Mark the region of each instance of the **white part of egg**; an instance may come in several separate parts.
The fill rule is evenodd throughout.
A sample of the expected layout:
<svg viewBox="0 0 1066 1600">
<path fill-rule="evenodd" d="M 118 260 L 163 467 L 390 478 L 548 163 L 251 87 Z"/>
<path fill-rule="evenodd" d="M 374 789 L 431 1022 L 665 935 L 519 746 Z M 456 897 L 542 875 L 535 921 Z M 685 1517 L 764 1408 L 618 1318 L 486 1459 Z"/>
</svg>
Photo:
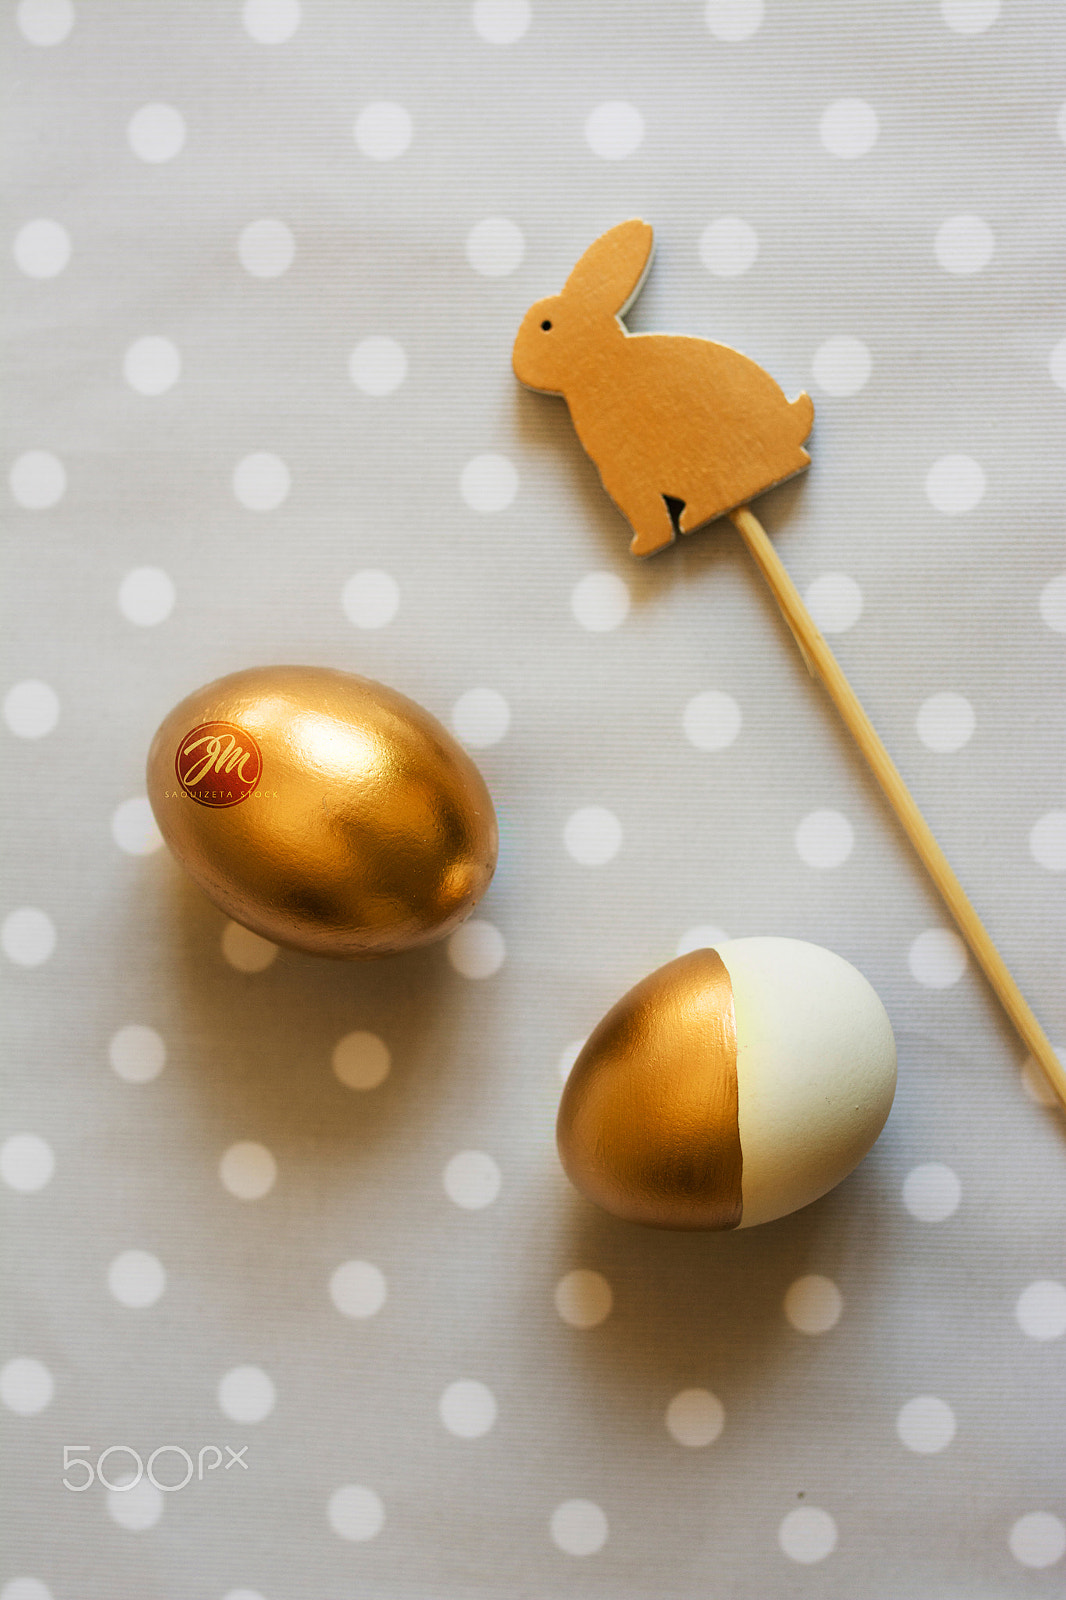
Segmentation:
<svg viewBox="0 0 1066 1600">
<path fill-rule="evenodd" d="M 889 1114 L 896 1086 L 896 1050 L 890 1022 L 881 1001 L 867 979 L 839 955 L 811 943 L 776 937 L 756 937 L 725 941 L 716 947 L 732 983 L 736 1023 L 739 1133 L 743 1159 L 741 1229 L 770 1221 L 812 1203 L 847 1176 L 875 1142 Z"/>
</svg>

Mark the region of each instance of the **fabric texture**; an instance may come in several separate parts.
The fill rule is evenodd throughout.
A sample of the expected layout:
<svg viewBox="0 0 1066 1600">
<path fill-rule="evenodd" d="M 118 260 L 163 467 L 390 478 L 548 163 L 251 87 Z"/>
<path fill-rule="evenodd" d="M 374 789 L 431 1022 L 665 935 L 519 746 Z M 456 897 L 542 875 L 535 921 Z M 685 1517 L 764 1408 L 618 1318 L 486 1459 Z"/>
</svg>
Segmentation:
<svg viewBox="0 0 1066 1600">
<path fill-rule="evenodd" d="M 521 317 L 612 223 L 640 215 L 655 226 L 657 256 L 627 326 L 711 338 L 741 350 L 815 405 L 811 468 L 755 506 L 1049 1037 L 1066 1042 L 1064 738 L 1064 15 L 1039 0 L 767 0 L 431 3 L 324 0 L 25 0 L 4 7 L 7 248 L 4 961 L 8 1080 L 0 1135 L 9 1307 L 0 1364 L 8 1443 L 3 1600 L 353 1596 L 363 1600 L 766 1600 L 1051 1600 L 1064 1582 L 1065 1143 L 1058 1113 L 727 522 L 640 563 L 560 400 L 521 389 L 509 362 Z M 190 690 L 238 667 L 289 662 L 344 668 L 395 686 L 450 726 L 479 762 L 500 814 L 501 863 L 471 923 L 445 944 L 375 964 L 343 965 L 273 948 L 228 925 L 161 847 L 143 793 L 151 733 Z M 554 1112 L 575 1048 L 626 989 L 681 950 L 748 934 L 788 935 L 832 948 L 867 975 L 892 1018 L 901 1066 L 896 1104 L 875 1150 L 835 1192 L 798 1214 L 739 1235 L 663 1234 L 610 1219 L 570 1189 L 554 1152 Z"/>
</svg>

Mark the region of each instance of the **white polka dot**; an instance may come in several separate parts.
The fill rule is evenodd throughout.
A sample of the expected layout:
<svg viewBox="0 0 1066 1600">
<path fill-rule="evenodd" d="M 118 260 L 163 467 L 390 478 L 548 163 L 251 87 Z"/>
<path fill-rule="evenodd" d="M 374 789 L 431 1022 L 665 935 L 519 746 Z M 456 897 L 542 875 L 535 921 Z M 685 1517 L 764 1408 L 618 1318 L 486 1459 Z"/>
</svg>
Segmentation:
<svg viewBox="0 0 1066 1600">
<path fill-rule="evenodd" d="M 821 870 L 829 870 L 842 864 L 851 854 L 854 843 L 854 830 L 848 818 L 835 810 L 821 808 L 804 817 L 796 828 L 794 836 L 795 847 L 800 858 L 806 865 Z"/>
<path fill-rule="evenodd" d="M 145 1083 L 153 1080 L 162 1072 L 166 1059 L 166 1049 L 163 1039 L 155 1029 L 139 1024 L 129 1024 L 116 1031 L 109 1043 L 109 1058 L 112 1069 L 123 1080 L 132 1083 Z"/>
<path fill-rule="evenodd" d="M 174 1491 L 187 1486 L 196 1476 L 196 1464 L 189 1452 L 175 1444 L 166 1444 L 147 1454 L 147 1464 L 130 1445 L 112 1445 L 101 1452 L 96 1464 L 97 1482 L 109 1490 L 109 1513 L 118 1524 L 130 1530 L 139 1531 L 154 1525 L 162 1515 L 164 1490 Z M 177 1456 L 179 1461 L 160 1461 L 161 1457 Z M 82 1463 L 73 1459 L 72 1470 L 78 1470 Z"/>
<path fill-rule="evenodd" d="M 13 252 L 17 266 L 27 276 L 37 279 L 50 279 L 61 273 L 68 264 L 71 254 L 71 239 L 65 227 L 53 219 L 39 218 L 24 224 L 15 237 Z"/>
<path fill-rule="evenodd" d="M 113 1298 L 123 1306 L 132 1309 L 142 1309 L 154 1305 L 162 1296 L 166 1287 L 166 1272 L 159 1260 L 151 1253 L 137 1248 L 122 1253 L 112 1261 L 108 1270 L 108 1287 Z"/>
<path fill-rule="evenodd" d="M 908 1173 L 903 1185 L 902 1196 L 906 1209 L 915 1219 L 925 1222 L 943 1222 L 955 1213 L 961 1201 L 961 1183 L 955 1172 L 943 1163 L 925 1163 L 914 1168 Z"/>
<path fill-rule="evenodd" d="M 123 370 L 127 383 L 137 392 L 146 396 L 156 396 L 169 390 L 179 379 L 182 364 L 179 349 L 168 339 L 161 336 L 145 336 L 133 343 L 125 353 Z"/>
<path fill-rule="evenodd" d="M 230 1194 L 241 1200 L 252 1201 L 264 1197 L 274 1186 L 277 1174 L 277 1164 L 272 1152 L 261 1144 L 251 1141 L 241 1141 L 230 1146 L 222 1156 L 219 1169 L 221 1182 Z"/>
<path fill-rule="evenodd" d="M 406 151 L 412 141 L 413 127 L 411 118 L 404 106 L 391 102 L 378 102 L 367 105 L 360 113 L 354 126 L 354 135 L 361 153 L 375 161 L 387 161 L 397 158 Z"/>
<path fill-rule="evenodd" d="M 377 629 L 388 625 L 397 614 L 400 601 L 400 589 L 395 579 L 384 571 L 369 569 L 354 574 L 346 583 L 342 592 L 342 607 L 349 621 L 360 629 Z"/>
<path fill-rule="evenodd" d="M 3 705 L 4 718 L 11 732 L 22 739 L 37 739 L 45 736 L 55 728 L 59 715 L 59 700 L 54 690 L 45 682 L 30 679 L 16 684 L 6 694 Z"/>
<path fill-rule="evenodd" d="M 51 1180 L 55 1167 L 54 1153 L 46 1141 L 35 1134 L 25 1133 L 9 1136 L 0 1148 L 0 1176 L 11 1189 L 23 1193 L 34 1193 L 44 1188 Z"/>
<path fill-rule="evenodd" d="M 1016 1301 L 1015 1314 L 1019 1327 L 1030 1338 L 1040 1341 L 1048 1341 L 1066 1336 L 1066 1286 L 1056 1280 L 1038 1280 L 1028 1285 Z"/>
<path fill-rule="evenodd" d="M 1066 633 L 1066 572 L 1055 576 L 1042 588 L 1039 600 L 1040 615 L 1047 626 L 1060 633 Z"/>
<path fill-rule="evenodd" d="M 819 126 L 820 139 L 825 149 L 832 155 L 845 159 L 854 159 L 867 153 L 876 144 L 879 128 L 876 112 L 867 102 L 857 98 L 844 98 L 829 105 L 822 114 Z"/>
<path fill-rule="evenodd" d="M 449 962 L 460 975 L 472 979 L 482 979 L 494 975 L 504 963 L 506 952 L 503 936 L 494 925 L 484 920 L 475 919 L 464 924 L 448 939 L 446 948 Z"/>
<path fill-rule="evenodd" d="M 243 229 L 238 240 L 238 256 L 241 264 L 250 275 L 265 279 L 277 277 L 285 273 L 291 265 L 295 255 L 295 241 L 292 232 L 284 222 L 277 219 L 263 218 L 252 222 Z"/>
<path fill-rule="evenodd" d="M 531 19 L 531 8 L 528 0 L 475 0 L 472 9 L 472 19 L 475 30 L 487 43 L 508 44 L 515 42 L 527 32 Z"/>
<path fill-rule="evenodd" d="M 276 1396 L 274 1384 L 268 1374 L 257 1366 L 243 1365 L 230 1370 L 220 1380 L 217 1392 L 218 1405 L 225 1416 L 236 1422 L 250 1424 L 262 1421 L 274 1410 Z"/>
<path fill-rule="evenodd" d="M 350 1260 L 337 1267 L 331 1276 L 329 1286 L 330 1296 L 337 1310 L 347 1317 L 361 1320 L 377 1315 L 387 1300 L 387 1284 L 384 1275 L 376 1265 L 363 1260 Z"/>
<path fill-rule="evenodd" d="M 1051 377 L 1058 387 L 1066 389 L 1066 338 L 1058 342 L 1051 351 L 1048 364 Z"/>
<path fill-rule="evenodd" d="M 624 581 L 613 572 L 597 571 L 586 574 L 573 588 L 570 601 L 572 613 L 579 624 L 589 632 L 607 632 L 617 628 L 627 618 L 630 608 L 630 592 Z"/>
<path fill-rule="evenodd" d="M 224 928 L 221 943 L 222 952 L 225 960 L 230 966 L 243 973 L 258 973 L 267 969 L 276 959 L 278 952 L 277 945 L 237 923 L 230 920 Z"/>
<path fill-rule="evenodd" d="M 953 930 L 941 928 L 925 930 L 912 943 L 908 952 L 908 966 L 914 979 L 925 987 L 936 989 L 947 988 L 958 982 L 967 969 L 968 957 L 965 944 Z"/>
<path fill-rule="evenodd" d="M 18 26 L 28 42 L 43 47 L 49 47 L 63 42 L 69 34 L 75 22 L 75 12 L 72 0 L 20 0 L 17 13 Z M 5 1589 L 3 1600 L 10 1600 Z"/>
<path fill-rule="evenodd" d="M 1037 1511 L 1027 1514 L 1015 1521 L 1010 1531 L 1009 1544 L 1012 1554 L 1021 1565 L 1034 1569 L 1046 1568 L 1058 1562 L 1066 1551 L 1066 1526 L 1061 1519 L 1050 1513 Z"/>
<path fill-rule="evenodd" d="M 352 383 L 367 396 L 382 397 L 393 393 L 403 383 L 408 371 L 407 357 L 403 347 L 395 340 L 385 335 L 374 335 L 363 340 L 355 347 L 349 359 L 349 373 Z"/>
<path fill-rule="evenodd" d="M 328 1519 L 331 1527 L 338 1536 L 349 1541 L 360 1542 L 374 1538 L 381 1530 L 385 1521 L 384 1505 L 374 1490 L 360 1485 L 344 1485 L 331 1495 L 328 1506 Z"/>
<path fill-rule="evenodd" d="M 498 1408 L 493 1392 L 482 1382 L 467 1379 L 455 1381 L 444 1390 L 439 1400 L 439 1413 L 444 1427 L 457 1438 L 470 1439 L 482 1437 L 491 1430 L 497 1420 Z"/>
<path fill-rule="evenodd" d="M 588 806 L 575 811 L 566 821 L 563 832 L 564 841 L 567 852 L 577 862 L 586 866 L 601 866 L 612 860 L 621 848 L 623 833 L 620 821 L 612 812 L 602 806 Z"/>
<path fill-rule="evenodd" d="M 944 514 L 954 515 L 970 511 L 979 504 L 985 492 L 986 480 L 983 469 L 973 458 L 962 454 L 951 454 L 938 459 L 928 471 L 925 482 L 925 492 L 932 505 Z"/>
<path fill-rule="evenodd" d="M 961 214 L 945 220 L 937 230 L 934 245 L 937 261 L 944 270 L 954 275 L 971 275 L 983 269 L 991 259 L 995 248 L 995 240 L 990 226 L 979 215 Z"/>
<path fill-rule="evenodd" d="M 783 1306 L 786 1318 L 796 1331 L 813 1336 L 830 1331 L 839 1321 L 843 1308 L 843 1298 L 837 1285 L 829 1278 L 814 1273 L 797 1278 L 789 1287 L 784 1298 Z"/>
<path fill-rule="evenodd" d="M 186 139 L 186 124 L 180 112 L 169 104 L 151 103 L 142 107 L 132 116 L 127 131 L 127 137 L 133 153 L 144 162 L 158 164 L 171 160 L 182 150 Z"/>
<path fill-rule="evenodd" d="M 721 42 L 739 42 L 747 39 L 756 33 L 762 24 L 764 16 L 764 0 L 707 0 L 705 8 L 705 23 L 711 34 Z"/>
<path fill-rule="evenodd" d="M 165 571 L 156 567 L 139 567 L 128 572 L 122 580 L 118 592 L 118 605 L 123 616 L 136 626 L 145 627 L 155 626 L 167 619 L 173 609 L 176 597 L 173 581 Z"/>
<path fill-rule="evenodd" d="M 729 695 L 719 690 L 707 690 L 693 697 L 685 707 L 682 720 L 685 735 L 694 746 L 705 751 L 717 751 L 732 745 L 738 736 L 742 723 L 742 716 L 739 704 Z"/>
<path fill-rule="evenodd" d="M 54 1381 L 50 1372 L 44 1364 L 33 1358 L 23 1357 L 10 1360 L 0 1370 L 0 1400 L 10 1410 L 20 1415 L 34 1415 L 45 1409 L 50 1403 L 54 1394 Z"/>
<path fill-rule="evenodd" d="M 940 8 L 943 19 L 948 27 L 959 34 L 970 35 L 981 33 L 994 24 L 1000 13 L 1000 0 L 940 0 Z"/>
<path fill-rule="evenodd" d="M 593 1502 L 582 1499 L 573 1499 L 562 1503 L 553 1510 L 549 1524 L 552 1541 L 565 1554 L 580 1557 L 592 1555 L 602 1549 L 608 1538 L 608 1521 L 602 1509 Z"/>
<path fill-rule="evenodd" d="M 823 1560 L 836 1548 L 838 1536 L 835 1520 L 820 1507 L 796 1507 L 784 1517 L 779 1527 L 778 1538 L 781 1549 L 792 1560 L 807 1565 Z"/>
<path fill-rule="evenodd" d="M 125 575 L 119 586 L 117 597 L 120 612 L 130 622 L 140 627 L 156 626 L 168 618 L 176 601 L 175 587 L 169 575 L 162 569 L 155 567 L 141 567 L 132 570 Z"/>
<path fill-rule="evenodd" d="M 474 688 L 463 694 L 452 708 L 451 725 L 458 738 L 467 746 L 474 749 L 488 748 L 502 740 L 510 727 L 511 713 L 506 699 L 497 691 L 487 688 Z"/>
<path fill-rule="evenodd" d="M 502 1179 L 499 1167 L 493 1158 L 485 1152 L 474 1150 L 462 1150 L 452 1157 L 444 1168 L 443 1183 L 446 1194 L 457 1206 L 467 1210 L 480 1210 L 493 1203 L 499 1195 Z"/>
<path fill-rule="evenodd" d="M 909 1400 L 899 1411 L 896 1418 L 896 1432 L 906 1448 L 917 1454 L 937 1454 L 950 1445 L 956 1435 L 956 1420 L 952 1409 L 942 1400 L 934 1396 L 922 1395 Z"/>
<path fill-rule="evenodd" d="M 1021 1072 L 1022 1084 L 1025 1092 L 1030 1099 L 1041 1106 L 1050 1107 L 1058 1105 L 1058 1097 L 1039 1064 L 1030 1056 L 1022 1064 Z M 1055 1052 L 1063 1066 L 1066 1067 L 1066 1050 L 1059 1048 Z"/>
<path fill-rule="evenodd" d="M 165 1504 L 163 1491 L 153 1485 L 147 1477 L 143 1477 L 128 1488 L 117 1487 L 108 1491 L 107 1498 L 108 1513 L 116 1524 L 128 1531 L 137 1532 L 145 1531 L 157 1524 L 162 1516 Z M 120 1484 L 124 1476 L 116 1471 L 112 1474 L 108 1469 L 111 1463 L 104 1463 L 111 1483 Z M 134 1473 L 128 1472 L 124 1481 L 131 1482 Z"/>
<path fill-rule="evenodd" d="M 105 1448 L 97 1457 L 96 1476 L 98 1484 L 112 1492 L 109 1497 L 117 1508 L 127 1496 L 136 1504 L 138 1485 L 151 1482 L 145 1476 L 144 1462 L 131 1445 L 112 1445 Z M 138 1513 L 134 1513 L 128 1523 L 123 1515 L 109 1506 L 109 1512 L 120 1525 L 136 1528 L 150 1525 L 149 1521 L 138 1522 Z M 74 1462 L 71 1467 L 77 1472 L 79 1464 Z"/>
<path fill-rule="evenodd" d="M 525 237 L 516 224 L 504 217 L 489 217 L 477 223 L 469 232 L 465 245 L 466 257 L 471 267 L 482 276 L 495 278 L 510 275 L 521 265 L 525 254 Z"/>
<path fill-rule="evenodd" d="M 717 1396 L 703 1388 L 691 1388 L 676 1394 L 668 1405 L 665 1418 L 667 1430 L 676 1442 L 689 1448 L 703 1448 L 714 1442 L 723 1430 L 725 1418 L 724 1408 Z"/>
<path fill-rule="evenodd" d="M 9 960 L 20 966 L 35 967 L 47 961 L 55 950 L 57 939 L 55 926 L 49 916 L 40 908 L 22 907 L 8 914 L 0 930 L 0 944 Z"/>
<path fill-rule="evenodd" d="M 111 831 L 114 842 L 124 853 L 137 856 L 149 855 L 159 849 L 164 843 L 147 797 L 133 797 L 121 803 L 114 812 L 111 819 Z"/>
<path fill-rule="evenodd" d="M 569 1042 L 561 1053 L 557 1061 L 557 1074 L 564 1083 L 568 1078 L 579 1055 L 584 1047 L 586 1040 L 583 1038 Z"/>
<path fill-rule="evenodd" d="M 337 1042 L 332 1053 L 332 1065 L 335 1075 L 344 1086 L 352 1090 L 369 1091 L 379 1086 L 387 1077 L 391 1064 L 390 1051 L 384 1040 L 373 1032 L 358 1030 L 347 1033 Z"/>
<path fill-rule="evenodd" d="M 637 108 L 627 102 L 613 101 L 598 105 L 588 117 L 585 126 L 585 138 L 593 153 L 605 159 L 614 160 L 626 158 L 640 146 L 644 137 L 644 120 Z"/>
<path fill-rule="evenodd" d="M 918 711 L 915 724 L 919 739 L 929 750 L 940 753 L 952 753 L 962 748 L 972 737 L 975 727 L 975 714 L 972 706 L 966 698 L 954 692 L 944 691 L 925 699 Z"/>
<path fill-rule="evenodd" d="M 754 264 L 759 252 L 759 242 L 755 229 L 743 219 L 733 216 L 724 216 L 714 220 L 703 229 L 699 242 L 699 253 L 702 265 L 716 277 L 730 278 L 742 275 Z"/>
<path fill-rule="evenodd" d="M 607 1318 L 613 1308 L 613 1292 L 607 1279 L 598 1272 L 586 1269 L 575 1269 L 563 1276 L 555 1286 L 554 1301 L 559 1317 L 570 1326 L 580 1329 L 586 1329 L 599 1325 Z"/>
<path fill-rule="evenodd" d="M 244 0 L 242 18 L 245 29 L 252 39 L 259 43 L 274 44 L 287 41 L 298 29 L 301 19 L 301 8 L 298 0 Z"/>
<path fill-rule="evenodd" d="M 812 365 L 814 381 L 826 394 L 836 397 L 848 397 L 861 391 L 869 379 L 872 364 L 869 350 L 861 340 L 849 335 L 834 335 L 822 343 L 815 352 Z"/>
<path fill-rule="evenodd" d="M 1029 837 L 1030 851 L 1036 863 L 1050 871 L 1066 871 L 1066 810 L 1055 810 L 1045 814 L 1032 827 Z"/>
<path fill-rule="evenodd" d="M 854 579 L 843 573 L 832 572 L 821 575 L 810 584 L 805 593 L 805 601 L 817 626 L 826 634 L 835 634 L 847 631 L 859 621 L 863 612 L 863 596 L 859 586 Z"/>
<path fill-rule="evenodd" d="M 510 506 L 518 492 L 519 482 L 517 470 L 509 459 L 499 454 L 487 453 L 471 459 L 463 469 L 460 480 L 460 488 L 463 499 L 471 509 L 484 513 L 500 512 Z"/>
<path fill-rule="evenodd" d="M 53 1600 L 52 1591 L 41 1581 L 32 1577 L 20 1577 L 10 1580 L 0 1591 L 0 1600 Z"/>
<path fill-rule="evenodd" d="M 680 956 L 696 950 L 713 948 L 728 938 L 728 934 L 717 925 L 699 925 L 686 930 L 679 940 L 676 949 L 676 955 Z"/>
<path fill-rule="evenodd" d="M 62 462 L 50 452 L 36 449 L 25 452 L 14 461 L 9 473 L 9 483 L 14 500 L 25 509 L 39 510 L 51 508 L 63 498 L 67 484 L 67 474 Z"/>
<path fill-rule="evenodd" d="M 236 467 L 233 476 L 233 491 L 238 501 L 249 510 L 270 511 L 282 504 L 290 492 L 291 476 L 287 465 L 280 457 L 268 452 L 255 452 L 243 458 Z"/>
</svg>

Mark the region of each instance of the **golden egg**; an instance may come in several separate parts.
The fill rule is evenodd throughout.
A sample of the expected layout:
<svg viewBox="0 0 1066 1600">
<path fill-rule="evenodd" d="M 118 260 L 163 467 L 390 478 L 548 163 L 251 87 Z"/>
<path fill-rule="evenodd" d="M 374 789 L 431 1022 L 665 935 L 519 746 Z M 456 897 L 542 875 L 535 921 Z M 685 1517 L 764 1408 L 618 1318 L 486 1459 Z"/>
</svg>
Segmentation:
<svg viewBox="0 0 1066 1600">
<path fill-rule="evenodd" d="M 498 836 L 493 802 L 475 765 L 435 717 L 397 691 L 362 677 L 324 668 L 277 666 L 239 671 L 195 691 L 170 712 L 155 735 L 147 760 L 148 796 L 165 842 L 191 877 L 228 916 L 271 941 L 317 954 L 360 960 L 397 953 L 446 936 L 468 916 L 490 882 L 496 863 Z"/>
<path fill-rule="evenodd" d="M 629 991 L 594 1029 L 574 1064 L 561 1100 L 557 1132 L 561 1160 L 574 1185 L 605 1209 L 623 1218 L 665 1228 L 733 1229 L 772 1220 L 809 1204 L 843 1180 L 877 1139 L 891 1107 L 896 1083 L 896 1048 L 886 1010 L 866 978 L 840 956 L 813 944 L 784 938 L 747 938 L 688 953 L 662 967 Z"/>
</svg>

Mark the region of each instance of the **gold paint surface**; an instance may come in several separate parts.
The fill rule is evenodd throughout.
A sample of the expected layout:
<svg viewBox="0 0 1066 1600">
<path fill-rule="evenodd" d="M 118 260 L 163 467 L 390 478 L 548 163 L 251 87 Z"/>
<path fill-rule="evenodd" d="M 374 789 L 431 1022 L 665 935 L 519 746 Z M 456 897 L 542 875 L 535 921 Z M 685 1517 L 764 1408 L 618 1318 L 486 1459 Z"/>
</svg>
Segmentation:
<svg viewBox="0 0 1066 1600">
<path fill-rule="evenodd" d="M 487 887 L 495 867 L 498 839 L 494 805 L 477 767 L 439 722 L 408 697 L 371 680 L 329 669 L 283 666 L 241 671 L 208 685 L 181 702 L 165 719 L 152 742 L 147 766 L 148 796 L 165 841 L 184 868 L 217 905 L 238 922 L 274 942 L 323 955 L 359 959 L 393 954 L 444 937 L 465 919 Z M 180 741 L 202 724 L 225 722 L 252 736 L 262 756 L 262 771 L 254 793 L 214 809 L 191 798 L 174 776 Z M 201 788 L 216 782 L 222 796 L 231 780 L 223 768 L 200 780 Z"/>
<path fill-rule="evenodd" d="M 662 1228 L 728 1230 L 739 1226 L 742 1210 L 742 1157 L 738 1119 L 737 1044 L 732 989 L 728 972 L 716 950 L 702 949 L 677 958 L 638 983 L 611 1009 L 591 1034 L 566 1081 L 556 1132 L 562 1163 L 571 1181 L 589 1198 L 618 1217 Z"/>
</svg>

